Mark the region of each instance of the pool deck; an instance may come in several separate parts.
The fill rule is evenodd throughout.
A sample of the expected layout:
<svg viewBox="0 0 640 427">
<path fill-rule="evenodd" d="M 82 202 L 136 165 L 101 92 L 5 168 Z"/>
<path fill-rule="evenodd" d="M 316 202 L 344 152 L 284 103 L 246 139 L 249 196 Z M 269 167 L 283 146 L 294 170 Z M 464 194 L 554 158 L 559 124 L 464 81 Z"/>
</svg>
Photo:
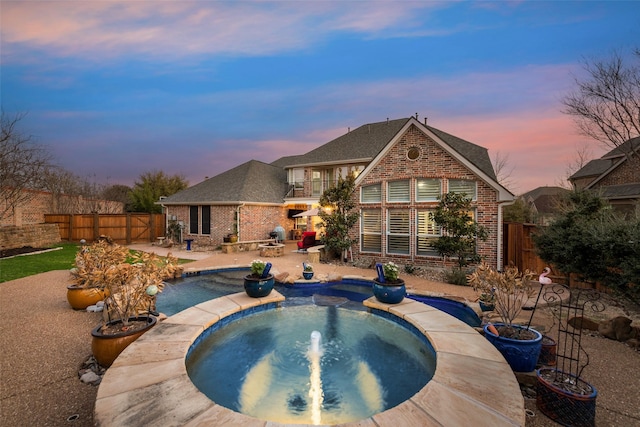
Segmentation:
<svg viewBox="0 0 640 427">
<path fill-rule="evenodd" d="M 107 371 L 99 388 L 96 403 L 94 417 L 97 426 L 110 427 L 125 426 L 129 427 L 154 425 L 163 426 L 279 426 L 283 424 L 258 419 L 232 411 L 217 404 L 197 390 L 187 375 L 185 359 L 190 346 L 204 330 L 226 316 L 258 305 L 281 302 L 285 297 L 273 290 L 266 298 L 250 298 L 243 292 L 204 302 L 168 318 L 161 322 L 127 348 Z M 515 376 L 507 363 L 494 346 L 475 330 L 456 318 L 427 305 L 406 298 L 397 305 L 382 304 L 372 297 L 363 303 L 369 308 L 387 311 L 411 323 L 426 335 L 436 352 L 436 370 L 430 382 L 410 399 L 395 407 L 364 420 L 343 424 L 348 427 L 379 426 L 440 426 L 451 425 L 498 426 L 525 426 L 524 400 Z"/>
</svg>

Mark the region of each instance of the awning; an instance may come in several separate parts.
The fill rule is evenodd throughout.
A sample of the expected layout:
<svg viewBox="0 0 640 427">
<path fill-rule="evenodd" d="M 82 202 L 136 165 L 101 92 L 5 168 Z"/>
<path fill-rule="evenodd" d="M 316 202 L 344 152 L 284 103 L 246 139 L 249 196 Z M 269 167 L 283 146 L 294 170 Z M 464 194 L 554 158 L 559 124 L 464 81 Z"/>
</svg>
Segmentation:
<svg viewBox="0 0 640 427">
<path fill-rule="evenodd" d="M 300 217 L 317 216 L 318 214 L 318 210 L 317 208 L 313 208 L 315 209 L 308 210 L 295 215 L 293 216 L 296 217 Z"/>
<path fill-rule="evenodd" d="M 293 218 L 297 215 L 303 212 L 305 210 L 301 209 L 289 209 L 288 212 L 288 218 Z"/>
</svg>

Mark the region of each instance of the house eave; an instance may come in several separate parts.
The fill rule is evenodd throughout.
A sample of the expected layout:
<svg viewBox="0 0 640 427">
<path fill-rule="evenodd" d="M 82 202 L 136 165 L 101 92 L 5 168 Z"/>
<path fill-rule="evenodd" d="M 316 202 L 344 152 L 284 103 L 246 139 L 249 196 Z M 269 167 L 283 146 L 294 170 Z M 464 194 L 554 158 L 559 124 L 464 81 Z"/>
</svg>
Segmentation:
<svg viewBox="0 0 640 427">
<path fill-rule="evenodd" d="M 336 161 L 314 162 L 295 164 L 291 165 L 287 165 L 282 168 L 289 169 L 309 167 L 320 166 L 334 166 L 350 164 L 359 163 L 367 163 L 371 162 L 374 158 L 368 157 L 369 158 L 346 159 Z"/>
</svg>

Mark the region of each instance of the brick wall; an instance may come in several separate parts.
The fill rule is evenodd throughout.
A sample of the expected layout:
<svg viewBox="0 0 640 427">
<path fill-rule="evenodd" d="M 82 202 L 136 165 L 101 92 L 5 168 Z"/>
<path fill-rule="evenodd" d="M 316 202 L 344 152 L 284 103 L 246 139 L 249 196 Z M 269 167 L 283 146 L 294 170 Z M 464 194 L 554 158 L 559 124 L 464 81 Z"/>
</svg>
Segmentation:
<svg viewBox="0 0 640 427">
<path fill-rule="evenodd" d="M 0 227 L 0 248 L 5 249 L 22 248 L 20 247 L 48 248 L 55 244 L 60 242 L 60 236 L 57 224 L 32 224 L 32 225 Z"/>
<path fill-rule="evenodd" d="M 614 185 L 640 182 L 640 155 L 635 155 L 629 160 L 628 160 L 605 176 L 602 180 L 598 182 L 596 186 L 599 187 Z"/>
<path fill-rule="evenodd" d="M 442 180 L 443 193 L 448 192 L 447 179 L 458 179 L 473 180 L 477 182 L 477 201 L 472 204 L 477 210 L 477 222 L 487 229 L 488 237 L 487 242 L 479 242 L 478 251 L 490 265 L 497 266 L 498 207 L 496 191 L 483 182 L 466 167 L 445 151 L 435 142 L 413 125 L 402 138 L 390 149 L 376 166 L 371 170 L 359 186 L 382 183 L 382 202 L 378 204 L 367 204 L 367 207 L 382 209 L 382 249 L 386 248 L 386 208 L 411 208 L 410 222 L 411 226 L 410 255 L 404 255 L 359 253 L 359 248 L 354 246 L 354 257 L 358 257 L 366 263 L 393 261 L 402 265 L 408 264 L 432 267 L 444 267 L 441 257 L 418 256 L 415 237 L 416 209 L 435 208 L 439 202 L 418 202 L 414 201 L 416 178 L 437 178 Z M 410 203 L 386 203 L 386 181 L 410 179 L 412 199 Z M 421 154 L 417 160 L 408 160 L 407 153 L 411 147 L 419 147 Z M 357 187 L 354 197 L 359 198 L 361 187 Z M 450 262 L 446 265 L 456 264 Z"/>
<path fill-rule="evenodd" d="M 28 224 L 40 224 L 44 223 L 44 214 L 71 214 L 94 213 L 124 213 L 124 204 L 120 202 L 104 200 L 87 199 L 80 196 L 56 195 L 49 192 L 29 190 L 23 190 L 28 197 L 27 201 L 18 205 L 14 210 L 10 210 L 5 215 L 0 218 L 0 226 L 20 226 Z"/>
</svg>

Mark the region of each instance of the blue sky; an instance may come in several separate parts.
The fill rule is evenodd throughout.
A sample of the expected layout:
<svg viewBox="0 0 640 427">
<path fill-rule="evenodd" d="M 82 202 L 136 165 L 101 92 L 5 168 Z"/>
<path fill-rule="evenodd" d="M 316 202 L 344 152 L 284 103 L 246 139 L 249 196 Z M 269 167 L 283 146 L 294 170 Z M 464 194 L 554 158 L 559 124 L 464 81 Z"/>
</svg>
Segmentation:
<svg viewBox="0 0 640 427">
<path fill-rule="evenodd" d="M 59 165 L 97 182 L 130 185 L 144 172 L 155 170 L 184 175 L 191 185 L 252 159 L 270 162 L 284 155 L 302 154 L 361 125 L 418 114 L 421 121 L 426 115 L 430 125 L 488 148 L 492 159 L 499 151 L 512 169 L 513 192 L 521 193 L 542 185 L 558 185 L 581 145 L 587 143 L 593 156 L 600 156 L 606 149 L 578 134 L 570 118 L 562 113 L 560 101 L 574 86 L 574 79 L 582 77 L 584 60 L 605 59 L 615 50 L 624 56 L 640 45 L 640 2 L 578 2 L 570 1 L 432 2 L 298 1 L 294 2 L 144 1 L 1 1 L 1 100 L 4 113 L 28 113 L 19 126 L 49 148 Z"/>
</svg>

